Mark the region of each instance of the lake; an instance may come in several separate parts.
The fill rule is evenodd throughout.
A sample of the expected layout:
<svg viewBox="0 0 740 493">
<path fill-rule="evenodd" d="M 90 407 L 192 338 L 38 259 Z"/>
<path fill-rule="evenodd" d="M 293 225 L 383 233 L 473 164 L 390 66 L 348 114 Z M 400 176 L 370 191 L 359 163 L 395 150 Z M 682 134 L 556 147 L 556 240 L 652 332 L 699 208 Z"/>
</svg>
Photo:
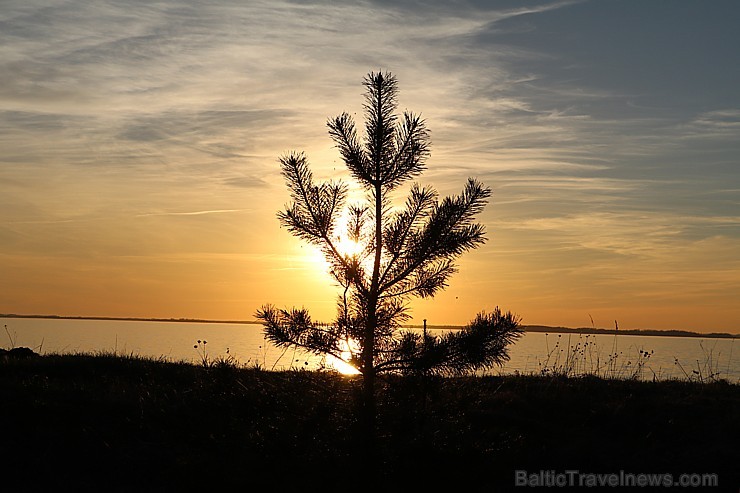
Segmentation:
<svg viewBox="0 0 740 493">
<path fill-rule="evenodd" d="M 258 364 L 267 369 L 307 368 L 312 369 L 328 366 L 344 370 L 340 363 L 297 351 L 278 349 L 265 340 L 259 324 L 60 319 L 6 318 L 0 321 L 8 329 L 0 334 L 0 347 L 27 346 L 41 353 L 114 352 L 198 363 L 205 356 L 212 359 L 229 355 L 244 364 Z M 629 335 L 586 335 L 528 332 L 509 348 L 510 360 L 505 366 L 486 372 L 492 374 L 569 372 L 577 375 L 588 373 L 625 378 L 635 376 L 642 379 L 701 378 L 716 375 L 733 383 L 740 383 L 740 344 L 731 339 Z M 441 331 L 429 330 L 433 334 Z"/>
</svg>

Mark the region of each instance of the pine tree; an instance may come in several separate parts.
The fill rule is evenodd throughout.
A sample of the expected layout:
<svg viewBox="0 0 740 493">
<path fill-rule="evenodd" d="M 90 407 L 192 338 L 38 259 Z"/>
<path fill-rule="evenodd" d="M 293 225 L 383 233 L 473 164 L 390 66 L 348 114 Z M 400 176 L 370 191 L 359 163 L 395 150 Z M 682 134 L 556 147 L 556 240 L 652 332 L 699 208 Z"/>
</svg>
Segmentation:
<svg viewBox="0 0 740 493">
<path fill-rule="evenodd" d="M 486 206 L 491 190 L 470 177 L 460 194 L 440 199 L 433 188 L 412 184 L 402 208 L 391 207 L 391 193 L 423 172 L 429 153 L 429 133 L 422 117 L 409 112 L 397 115 L 397 80 L 391 73 L 370 73 L 364 78 L 366 124 L 362 141 L 350 115 L 344 113 L 328 121 L 329 132 L 352 176 L 366 192 L 366 203 L 347 205 L 348 187 L 343 181 L 315 183 L 304 153 L 292 152 L 280 158 L 280 164 L 292 201 L 278 216 L 281 224 L 297 237 L 319 247 L 329 263 L 331 275 L 341 288 L 336 321 L 325 324 L 314 322 L 306 309 L 280 309 L 266 304 L 255 314 L 264 324 L 267 339 L 281 347 L 297 347 L 316 354 L 331 355 L 340 359 L 349 352 L 348 362 L 362 373 L 366 408 L 374 416 L 375 375 L 382 372 L 456 374 L 491 367 L 508 360 L 507 346 L 521 334 L 518 317 L 497 308 L 490 313 L 481 312 L 462 330 L 437 337 L 402 329 L 402 323 L 408 319 L 407 304 L 411 297 L 432 297 L 446 286 L 451 275 L 456 272 L 455 260 L 466 251 L 476 248 L 486 241 L 484 226 L 473 220 Z M 362 247 L 355 253 L 342 252 L 339 246 L 342 233 Z M 342 218 L 346 220 L 346 231 L 339 231 Z"/>
</svg>

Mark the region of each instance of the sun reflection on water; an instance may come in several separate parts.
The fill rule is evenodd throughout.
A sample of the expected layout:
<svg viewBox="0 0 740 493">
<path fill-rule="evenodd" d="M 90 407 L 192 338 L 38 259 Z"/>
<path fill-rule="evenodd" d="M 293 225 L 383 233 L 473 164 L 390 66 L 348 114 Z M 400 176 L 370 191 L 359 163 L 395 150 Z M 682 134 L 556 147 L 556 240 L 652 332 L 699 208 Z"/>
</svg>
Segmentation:
<svg viewBox="0 0 740 493">
<path fill-rule="evenodd" d="M 342 346 L 341 358 L 331 355 L 327 355 L 326 360 L 326 366 L 337 371 L 338 372 L 345 375 L 356 375 L 361 374 L 359 370 L 348 362 L 352 357 L 352 353 L 358 351 L 356 345 L 352 340 L 352 352 L 350 349 L 350 343 L 343 341 Z"/>
</svg>

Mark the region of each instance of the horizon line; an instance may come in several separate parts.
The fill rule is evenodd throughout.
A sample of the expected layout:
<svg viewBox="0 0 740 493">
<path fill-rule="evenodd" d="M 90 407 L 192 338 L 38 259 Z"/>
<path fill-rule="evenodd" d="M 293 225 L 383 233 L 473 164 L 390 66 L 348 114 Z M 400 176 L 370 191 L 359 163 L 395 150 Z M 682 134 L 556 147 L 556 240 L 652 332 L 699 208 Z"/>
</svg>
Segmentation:
<svg viewBox="0 0 740 493">
<path fill-rule="evenodd" d="M 709 332 L 705 333 L 680 329 L 622 329 L 591 327 L 578 327 L 550 326 L 537 324 L 525 325 L 521 327 L 527 332 L 577 333 L 581 334 L 596 333 L 614 335 L 621 333 L 625 335 L 644 335 L 689 337 L 740 338 L 740 334 L 725 332 Z M 165 318 L 151 317 L 127 317 L 105 316 L 63 315 L 33 314 L 0 314 L 0 318 L 26 318 L 49 319 L 86 320 L 133 321 L 188 323 L 237 324 L 250 325 L 261 325 L 262 323 L 256 320 L 224 320 L 178 317 Z M 445 324 L 431 325 L 426 326 L 435 330 L 448 330 L 461 329 L 465 325 Z M 423 324 L 405 324 L 402 328 L 423 328 Z"/>
</svg>

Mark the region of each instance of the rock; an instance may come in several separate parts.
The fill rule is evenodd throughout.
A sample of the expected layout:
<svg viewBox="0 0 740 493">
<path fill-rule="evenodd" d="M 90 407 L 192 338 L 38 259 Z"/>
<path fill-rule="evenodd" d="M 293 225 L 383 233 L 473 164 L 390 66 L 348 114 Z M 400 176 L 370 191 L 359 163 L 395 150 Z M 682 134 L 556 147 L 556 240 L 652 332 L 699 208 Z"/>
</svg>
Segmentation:
<svg viewBox="0 0 740 493">
<path fill-rule="evenodd" d="M 39 356 L 39 354 L 35 352 L 31 349 L 27 347 L 18 347 L 8 350 L 0 349 L 0 356 L 7 358 L 11 358 L 20 359 L 29 358 Z"/>
</svg>

